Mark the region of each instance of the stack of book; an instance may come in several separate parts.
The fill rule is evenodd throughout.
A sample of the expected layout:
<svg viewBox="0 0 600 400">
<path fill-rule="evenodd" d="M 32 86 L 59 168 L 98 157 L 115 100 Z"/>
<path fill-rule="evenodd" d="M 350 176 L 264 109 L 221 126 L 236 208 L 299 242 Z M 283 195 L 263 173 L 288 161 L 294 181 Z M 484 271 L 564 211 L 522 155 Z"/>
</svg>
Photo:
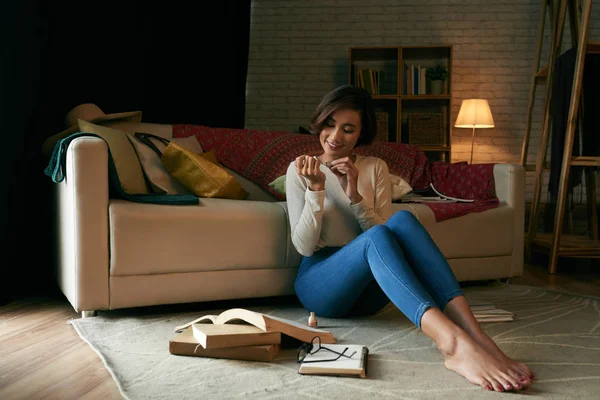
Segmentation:
<svg viewBox="0 0 600 400">
<path fill-rule="evenodd" d="M 282 340 L 286 335 L 303 343 L 310 343 L 315 336 L 320 336 L 322 344 L 331 344 L 337 342 L 330 332 L 314 328 L 292 321 L 241 308 L 233 308 L 216 315 L 206 315 L 185 324 L 175 327 L 175 335 L 169 342 L 169 350 L 171 354 L 177 355 L 233 359 L 253 361 L 271 361 L 280 351 Z"/>
<path fill-rule="evenodd" d="M 515 318 L 515 314 L 509 311 L 497 308 L 494 304 L 486 302 L 469 301 L 470 308 L 478 322 L 482 323 L 489 322 L 496 322 L 513 321 Z"/>
</svg>

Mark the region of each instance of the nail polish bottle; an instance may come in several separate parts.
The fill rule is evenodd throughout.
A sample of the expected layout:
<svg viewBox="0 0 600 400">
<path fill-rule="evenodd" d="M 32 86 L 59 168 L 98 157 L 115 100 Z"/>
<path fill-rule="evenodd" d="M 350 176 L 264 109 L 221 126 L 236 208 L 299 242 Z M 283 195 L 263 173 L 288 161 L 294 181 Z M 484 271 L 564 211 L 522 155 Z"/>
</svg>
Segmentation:
<svg viewBox="0 0 600 400">
<path fill-rule="evenodd" d="M 310 315 L 308 319 L 308 326 L 311 327 L 317 327 L 317 321 L 314 312 L 310 312 Z"/>
</svg>

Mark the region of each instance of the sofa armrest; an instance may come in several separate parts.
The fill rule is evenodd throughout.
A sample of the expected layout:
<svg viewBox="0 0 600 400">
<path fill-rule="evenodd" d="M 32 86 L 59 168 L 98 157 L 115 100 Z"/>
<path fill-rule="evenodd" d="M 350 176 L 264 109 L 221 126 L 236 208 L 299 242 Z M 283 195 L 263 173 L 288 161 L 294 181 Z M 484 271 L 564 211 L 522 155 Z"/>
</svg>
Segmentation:
<svg viewBox="0 0 600 400">
<path fill-rule="evenodd" d="M 58 240 L 57 261 L 59 286 L 77 312 L 109 308 L 109 236 L 108 215 L 109 193 L 108 160 L 108 147 L 103 139 L 92 137 L 81 137 L 73 140 L 69 145 L 66 155 L 65 177 L 63 181 L 56 184 L 56 235 Z"/>
<path fill-rule="evenodd" d="M 516 202 L 524 203 L 525 177 L 525 173 L 524 169 L 521 165 L 517 164 L 500 163 L 494 165 L 493 171 L 494 175 L 496 195 L 501 203 L 505 203 L 514 207 Z"/>
<path fill-rule="evenodd" d="M 514 241 L 513 260 L 511 272 L 511 276 L 521 276 L 523 272 L 524 249 L 525 213 L 525 168 L 519 164 L 498 163 L 494 167 L 494 177 L 496 194 L 499 200 L 500 204 L 505 204 L 511 206 L 514 210 Z"/>
</svg>

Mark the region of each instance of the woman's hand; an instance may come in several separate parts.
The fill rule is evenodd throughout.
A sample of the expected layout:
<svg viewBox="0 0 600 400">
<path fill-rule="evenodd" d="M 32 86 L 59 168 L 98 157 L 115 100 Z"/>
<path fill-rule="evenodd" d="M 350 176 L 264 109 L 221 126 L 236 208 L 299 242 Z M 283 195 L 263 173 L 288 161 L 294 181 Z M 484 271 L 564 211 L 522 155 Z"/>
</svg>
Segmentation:
<svg viewBox="0 0 600 400">
<path fill-rule="evenodd" d="M 320 169 L 320 161 L 316 157 L 307 155 L 303 155 L 296 158 L 295 164 L 298 174 L 308 179 L 310 183 L 309 187 L 311 191 L 319 191 L 324 190 L 325 182 L 326 178 L 324 173 Z"/>
<path fill-rule="evenodd" d="M 362 197 L 358 192 L 357 187 L 357 183 L 359 172 L 350 157 L 342 157 L 344 158 L 337 159 L 331 162 L 330 167 L 331 171 L 337 176 L 340 183 L 347 196 L 351 200 L 351 204 L 359 203 L 362 199 Z"/>
</svg>

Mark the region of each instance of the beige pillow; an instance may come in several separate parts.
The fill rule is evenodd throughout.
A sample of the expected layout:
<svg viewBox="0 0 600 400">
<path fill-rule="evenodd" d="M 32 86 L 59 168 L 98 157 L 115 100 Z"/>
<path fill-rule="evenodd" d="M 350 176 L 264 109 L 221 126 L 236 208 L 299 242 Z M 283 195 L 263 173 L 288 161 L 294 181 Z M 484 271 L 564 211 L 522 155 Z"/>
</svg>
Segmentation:
<svg viewBox="0 0 600 400">
<path fill-rule="evenodd" d="M 79 119 L 78 124 L 80 132 L 96 134 L 104 139 L 108 144 L 121 186 L 124 191 L 130 194 L 148 194 L 149 192 L 137 154 L 133 146 L 128 138 L 128 134 L 120 130 L 98 125 Z"/>
<path fill-rule="evenodd" d="M 406 181 L 398 176 L 391 174 L 389 174 L 392 185 L 392 200 L 398 200 L 408 193 L 409 193 L 414 189 Z"/>
</svg>

